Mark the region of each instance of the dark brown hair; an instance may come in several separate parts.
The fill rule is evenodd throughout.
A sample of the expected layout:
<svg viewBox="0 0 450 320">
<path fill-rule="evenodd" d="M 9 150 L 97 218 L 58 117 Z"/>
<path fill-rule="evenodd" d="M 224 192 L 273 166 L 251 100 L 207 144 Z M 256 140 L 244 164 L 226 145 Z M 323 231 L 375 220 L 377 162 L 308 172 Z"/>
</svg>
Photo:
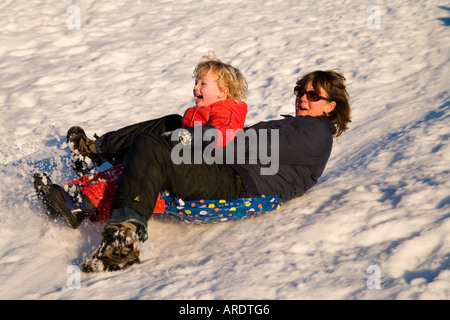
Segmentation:
<svg viewBox="0 0 450 320">
<path fill-rule="evenodd" d="M 346 89 L 345 82 L 345 77 L 337 71 L 331 70 L 322 71 L 318 70 L 307 74 L 302 78 L 298 80 L 296 85 L 306 87 L 307 84 L 311 82 L 314 89 L 318 91 L 322 88 L 324 89 L 331 100 L 336 102 L 336 107 L 329 114 L 323 115 L 335 125 L 337 130 L 336 137 L 340 136 L 344 132 L 348 129 L 348 123 L 351 122 L 351 111 L 349 103 L 349 96 Z"/>
</svg>

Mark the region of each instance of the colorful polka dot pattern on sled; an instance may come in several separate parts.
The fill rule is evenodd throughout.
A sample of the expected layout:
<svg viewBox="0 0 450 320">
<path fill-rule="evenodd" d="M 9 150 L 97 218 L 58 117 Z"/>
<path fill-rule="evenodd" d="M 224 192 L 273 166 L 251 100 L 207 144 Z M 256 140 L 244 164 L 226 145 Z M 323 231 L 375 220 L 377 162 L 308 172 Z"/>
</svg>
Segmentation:
<svg viewBox="0 0 450 320">
<path fill-rule="evenodd" d="M 281 199 L 276 196 L 262 196 L 245 198 L 227 199 L 212 200 L 208 199 L 204 199 L 192 201 L 185 201 L 171 194 L 162 192 L 161 197 L 165 202 L 165 206 L 164 213 L 183 222 L 196 224 L 213 223 L 251 219 L 264 213 L 279 209 L 281 205 Z"/>
<path fill-rule="evenodd" d="M 215 200 L 205 200 L 185 201 L 162 189 L 154 210 L 154 214 L 160 214 L 178 219 L 187 223 L 194 223 L 199 224 L 250 219 L 269 211 L 277 210 L 281 205 L 281 201 L 279 197 L 275 196 L 263 196 L 231 199 Z M 95 222 L 106 223 L 109 219 L 111 203 L 125 164 L 121 164 L 97 173 L 83 176 L 73 181 L 69 182 L 66 186 L 70 189 L 74 186 L 77 191 L 82 191 L 97 209 L 97 214 L 89 216 L 89 219 Z"/>
</svg>

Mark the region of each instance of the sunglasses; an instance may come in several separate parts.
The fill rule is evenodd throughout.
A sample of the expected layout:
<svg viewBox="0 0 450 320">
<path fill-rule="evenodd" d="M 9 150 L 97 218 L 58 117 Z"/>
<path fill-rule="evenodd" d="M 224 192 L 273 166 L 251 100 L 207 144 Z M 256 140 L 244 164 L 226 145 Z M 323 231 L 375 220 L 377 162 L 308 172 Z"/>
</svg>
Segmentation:
<svg viewBox="0 0 450 320">
<path fill-rule="evenodd" d="M 298 86 L 297 85 L 294 89 L 294 94 L 298 97 L 302 97 L 305 93 L 306 95 L 308 100 L 311 101 L 316 102 L 322 99 L 330 102 L 334 100 L 324 97 L 320 96 L 320 93 L 316 91 L 306 91 L 304 87 Z"/>
</svg>

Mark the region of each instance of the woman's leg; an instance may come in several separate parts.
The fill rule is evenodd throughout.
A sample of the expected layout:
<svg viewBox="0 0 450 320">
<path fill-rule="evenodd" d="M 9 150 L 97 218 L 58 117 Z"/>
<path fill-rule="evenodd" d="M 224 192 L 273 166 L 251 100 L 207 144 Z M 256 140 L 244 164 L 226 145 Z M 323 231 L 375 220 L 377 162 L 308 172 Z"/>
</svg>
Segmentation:
<svg viewBox="0 0 450 320">
<path fill-rule="evenodd" d="M 106 224 L 103 234 L 103 240 L 91 256 L 83 261 L 83 271 L 88 272 L 123 269 L 139 261 L 139 247 L 136 243 L 147 240 L 147 222 L 151 215 L 156 204 L 157 198 L 161 189 L 166 189 L 185 200 L 205 198 L 215 199 L 220 198 L 236 198 L 246 196 L 242 182 L 238 174 L 230 167 L 226 165 L 210 164 L 182 164 L 176 165 L 172 162 L 171 155 L 172 150 L 168 142 L 159 135 L 142 133 L 136 136 L 130 148 L 119 184 L 114 195 L 110 219 Z"/>
<path fill-rule="evenodd" d="M 174 164 L 171 158 L 172 149 L 166 140 L 157 135 L 143 133 L 136 137 L 129 151 L 124 169 L 113 199 L 111 217 L 107 224 L 119 224 L 124 221 L 131 220 L 145 228 L 147 221 L 152 215 L 159 193 L 162 189 L 168 190 L 184 200 L 232 198 L 246 197 L 246 194 L 240 176 L 229 166 L 222 164 Z"/>
</svg>

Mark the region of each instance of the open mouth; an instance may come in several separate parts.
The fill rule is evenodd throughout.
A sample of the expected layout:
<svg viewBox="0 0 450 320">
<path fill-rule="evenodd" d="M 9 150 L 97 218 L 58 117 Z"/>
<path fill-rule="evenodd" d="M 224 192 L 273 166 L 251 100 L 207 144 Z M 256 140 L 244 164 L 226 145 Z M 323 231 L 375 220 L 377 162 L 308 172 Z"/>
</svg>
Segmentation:
<svg viewBox="0 0 450 320">
<path fill-rule="evenodd" d="M 304 107 L 301 105 L 297 105 L 297 110 L 306 111 L 309 109 L 305 107 Z"/>
<path fill-rule="evenodd" d="M 203 98 L 203 96 L 199 94 L 194 94 L 194 98 L 196 101 L 204 99 Z"/>
</svg>

